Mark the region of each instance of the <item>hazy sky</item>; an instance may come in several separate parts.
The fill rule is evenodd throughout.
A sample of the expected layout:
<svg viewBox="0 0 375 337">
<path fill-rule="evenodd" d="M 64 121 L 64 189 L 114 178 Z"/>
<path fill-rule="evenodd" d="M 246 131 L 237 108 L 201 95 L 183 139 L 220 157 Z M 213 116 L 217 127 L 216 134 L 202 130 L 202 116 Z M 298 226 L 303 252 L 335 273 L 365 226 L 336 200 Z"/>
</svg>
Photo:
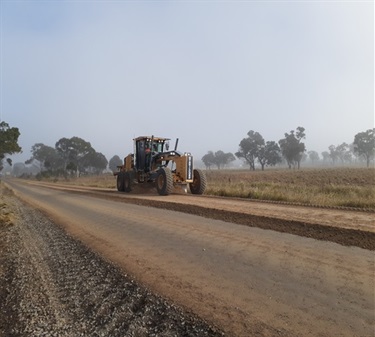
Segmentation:
<svg viewBox="0 0 375 337">
<path fill-rule="evenodd" d="M 39 142 L 53 147 L 59 138 L 77 136 L 89 142 L 109 159 L 116 154 L 122 157 L 132 151 L 132 138 L 141 135 L 152 135 L 180 139 L 179 150 L 192 152 L 199 159 L 208 151 L 237 152 L 239 143 L 249 130 L 258 131 L 267 140 L 279 141 L 285 133 L 299 126 L 305 127 L 307 150 L 325 151 L 331 144 L 352 143 L 355 134 L 374 127 L 374 1 L 11 1 L 1 0 L 1 119 L 21 130 L 20 142 L 24 154 L 12 157 L 14 161 L 29 159 L 32 145 Z"/>
</svg>

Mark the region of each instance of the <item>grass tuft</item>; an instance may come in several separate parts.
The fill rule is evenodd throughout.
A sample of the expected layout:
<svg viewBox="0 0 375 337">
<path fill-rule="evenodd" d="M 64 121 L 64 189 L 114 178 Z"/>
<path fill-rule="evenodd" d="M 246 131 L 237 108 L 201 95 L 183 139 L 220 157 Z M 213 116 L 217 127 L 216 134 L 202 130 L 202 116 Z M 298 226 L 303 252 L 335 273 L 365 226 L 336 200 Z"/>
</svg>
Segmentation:
<svg viewBox="0 0 375 337">
<path fill-rule="evenodd" d="M 4 187 L 0 185 L 1 194 L 0 197 L 0 229 L 4 228 L 15 225 L 14 224 L 14 215 L 12 211 L 10 210 L 9 206 L 5 200 L 4 189 Z"/>
</svg>

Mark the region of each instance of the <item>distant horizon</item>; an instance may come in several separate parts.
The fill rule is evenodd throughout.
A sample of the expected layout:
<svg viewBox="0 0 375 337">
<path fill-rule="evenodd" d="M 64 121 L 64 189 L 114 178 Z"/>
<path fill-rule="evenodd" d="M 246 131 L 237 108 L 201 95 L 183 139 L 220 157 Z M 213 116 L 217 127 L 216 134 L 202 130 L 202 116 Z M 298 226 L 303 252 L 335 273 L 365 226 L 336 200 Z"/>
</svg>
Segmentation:
<svg viewBox="0 0 375 337">
<path fill-rule="evenodd" d="M 31 152 L 29 152 L 29 155 L 26 155 L 24 149 L 21 149 L 24 151 L 20 154 L 15 154 L 7 157 L 11 158 L 15 162 L 23 162 L 31 158 L 32 156 Z M 221 150 L 225 152 L 230 152 L 234 155 L 238 148 L 232 151 L 225 151 L 220 148 L 213 150 L 209 150 L 205 151 L 202 155 L 197 156 L 193 153 L 187 149 L 183 149 L 179 146 L 178 150 L 185 152 L 191 152 L 195 159 L 196 160 L 201 160 L 202 157 L 210 151 L 216 152 Z M 320 159 L 322 159 L 321 156 L 322 152 L 329 151 L 328 147 L 332 145 L 337 146 L 343 143 L 347 143 L 349 146 L 353 143 L 355 135 L 352 136 L 353 140 L 350 142 L 340 142 L 336 144 L 331 144 L 326 147 L 328 148 L 321 150 L 323 151 L 318 151 L 314 149 L 307 149 L 305 152 L 307 155 L 309 151 L 316 151 L 319 155 Z M 120 154 L 114 154 L 108 157 L 107 154 L 103 153 L 107 160 L 109 161 L 113 156 L 117 155 L 121 158 L 127 155 L 132 152 L 133 137 L 130 141 L 131 145 L 131 151 L 126 153 Z M 57 139 L 53 145 L 47 144 L 43 145 L 49 146 L 55 148 L 55 143 L 60 139 Z M 265 141 L 274 141 L 278 143 L 279 140 L 269 139 L 265 139 Z M 243 138 L 239 139 L 238 145 L 242 139 L 247 137 L 246 134 Z M 175 139 L 171 139 L 171 144 L 175 142 Z M 165 136 L 155 135 L 155 137 L 163 137 Z M 94 149 L 98 152 L 95 147 L 91 144 Z M 357 133 L 367 131 L 368 130 L 360 131 Z M 83 140 L 87 141 L 91 143 L 89 140 L 85 139 Z M 302 142 L 306 144 L 306 139 Z M 64 138 L 72 138 L 70 137 L 61 137 Z M 306 134 L 306 138 L 309 136 Z M 242 159 L 238 159 L 236 156 L 236 159 L 240 160 Z M 20 158 L 24 158 L 25 160 L 21 159 Z M 179 139 L 180 144 L 181 139 Z M 76 136 L 80 138 L 82 137 Z M 31 146 L 29 150 L 31 150 Z M 167 138 L 169 137 L 164 137 Z M 39 143 L 41 142 L 36 142 Z"/>
</svg>

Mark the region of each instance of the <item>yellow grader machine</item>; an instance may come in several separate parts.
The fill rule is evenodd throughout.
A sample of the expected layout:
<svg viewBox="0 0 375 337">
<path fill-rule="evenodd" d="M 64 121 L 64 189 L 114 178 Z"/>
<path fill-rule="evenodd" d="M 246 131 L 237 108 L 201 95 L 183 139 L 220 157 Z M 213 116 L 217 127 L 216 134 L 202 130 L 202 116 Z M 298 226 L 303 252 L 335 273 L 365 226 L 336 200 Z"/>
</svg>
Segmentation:
<svg viewBox="0 0 375 337">
<path fill-rule="evenodd" d="M 176 141 L 174 150 L 169 150 L 169 139 L 167 138 L 141 136 L 134 139 L 134 153 L 125 157 L 123 166 L 118 166 L 118 171 L 113 174 L 117 177 L 117 187 L 118 191 L 131 192 L 135 183 L 150 183 L 156 185 L 157 192 L 161 195 L 167 195 L 171 193 L 175 187 L 181 187 L 186 193 L 188 184 L 192 194 L 203 194 L 206 188 L 206 177 L 203 171 L 193 168 L 193 156 L 189 153 L 182 153 L 177 151 L 178 139 Z"/>
</svg>

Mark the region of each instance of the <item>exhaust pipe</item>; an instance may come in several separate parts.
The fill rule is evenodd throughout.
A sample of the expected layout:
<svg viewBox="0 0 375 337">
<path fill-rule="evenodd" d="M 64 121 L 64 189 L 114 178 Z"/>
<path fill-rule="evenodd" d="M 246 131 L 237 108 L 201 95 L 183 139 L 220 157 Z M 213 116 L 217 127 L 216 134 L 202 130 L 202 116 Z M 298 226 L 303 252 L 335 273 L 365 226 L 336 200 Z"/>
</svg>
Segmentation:
<svg viewBox="0 0 375 337">
<path fill-rule="evenodd" d="M 150 152 L 149 157 L 150 155 L 149 164 L 149 171 L 151 171 L 152 167 L 152 160 L 151 160 L 153 148 L 154 139 L 154 135 L 152 135 L 151 140 Z"/>
</svg>

